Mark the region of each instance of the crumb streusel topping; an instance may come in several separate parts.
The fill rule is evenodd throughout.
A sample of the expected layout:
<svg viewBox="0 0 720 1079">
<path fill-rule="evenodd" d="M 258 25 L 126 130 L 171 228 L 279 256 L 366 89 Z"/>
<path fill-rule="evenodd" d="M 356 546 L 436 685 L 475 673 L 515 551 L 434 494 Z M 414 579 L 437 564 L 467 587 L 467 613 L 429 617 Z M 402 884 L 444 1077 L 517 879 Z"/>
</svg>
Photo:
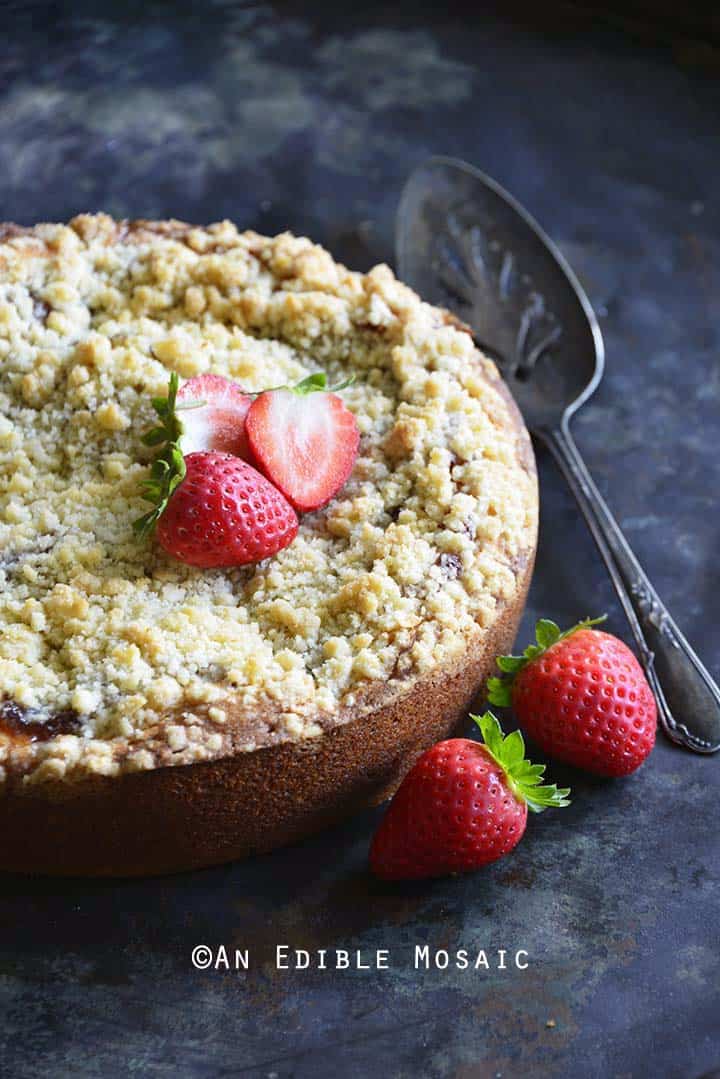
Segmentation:
<svg viewBox="0 0 720 1079">
<path fill-rule="evenodd" d="M 0 257 L 0 775 L 22 775 L 25 782 L 136 770 L 208 759 L 278 741 L 310 738 L 353 714 L 373 685 L 390 687 L 460 657 L 514 594 L 519 566 L 534 546 L 537 500 L 531 450 L 491 362 L 476 352 L 472 339 L 379 266 L 366 275 L 350 272 L 308 240 L 284 234 L 270 240 L 225 222 L 203 229 L 172 222 L 129 226 L 100 215 L 3 234 Z M 169 370 L 185 378 L 210 370 L 232 378 L 249 391 L 296 381 L 322 368 L 333 383 L 353 372 L 357 379 L 342 397 L 356 415 L 362 436 L 359 455 L 349 483 L 327 507 L 302 518 L 297 541 L 264 564 L 205 572 L 171 561 L 158 546 L 135 538 L 131 524 L 146 508 L 137 491 L 148 466 L 140 436 L 152 420 L 150 398 L 165 393 Z"/>
</svg>

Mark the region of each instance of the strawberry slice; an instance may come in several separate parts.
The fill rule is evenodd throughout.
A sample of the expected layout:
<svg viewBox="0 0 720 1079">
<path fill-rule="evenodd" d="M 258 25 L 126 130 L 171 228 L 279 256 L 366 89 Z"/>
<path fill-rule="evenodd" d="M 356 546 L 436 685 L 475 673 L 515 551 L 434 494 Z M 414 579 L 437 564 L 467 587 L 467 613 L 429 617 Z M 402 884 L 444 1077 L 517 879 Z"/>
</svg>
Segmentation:
<svg viewBox="0 0 720 1079">
<path fill-rule="evenodd" d="M 245 431 L 245 419 L 253 399 L 236 384 L 218 374 L 205 374 L 188 379 L 178 391 L 176 408 L 180 414 L 182 429 L 180 445 L 183 455 L 206 451 L 226 452 L 252 462 L 252 458 Z"/>
<path fill-rule="evenodd" d="M 308 512 L 324 505 L 343 487 L 351 472 L 358 452 L 359 432 L 355 418 L 335 392 L 326 389 L 326 376 L 318 372 L 294 386 L 268 390 L 260 394 L 251 405 L 246 418 L 246 434 L 257 466 L 299 512 Z"/>
</svg>

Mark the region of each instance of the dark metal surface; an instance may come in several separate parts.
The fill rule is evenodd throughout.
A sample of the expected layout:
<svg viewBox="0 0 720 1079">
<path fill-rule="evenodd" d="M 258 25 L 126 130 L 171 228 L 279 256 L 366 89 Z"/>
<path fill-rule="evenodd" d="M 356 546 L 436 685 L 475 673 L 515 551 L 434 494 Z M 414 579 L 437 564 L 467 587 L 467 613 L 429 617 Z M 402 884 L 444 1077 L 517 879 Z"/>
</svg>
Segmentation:
<svg viewBox="0 0 720 1079">
<path fill-rule="evenodd" d="M 577 440 L 633 545 L 711 671 L 720 670 L 717 486 L 720 304 L 720 212 L 717 199 L 719 86 L 615 35 L 539 36 L 479 14 L 473 19 L 366 8 L 362 14 L 333 9 L 205 4 L 199 16 L 151 3 L 106 7 L 76 2 L 72 8 L 6 5 L 0 59 L 0 183 L 3 216 L 24 223 L 99 207 L 114 213 L 210 220 L 226 215 L 259 230 L 308 232 L 358 269 L 392 256 L 393 219 L 402 183 L 431 151 L 466 157 L 499 178 L 541 220 L 578 272 L 601 319 L 608 359 L 606 379 L 575 423 Z M 247 863 L 164 880 L 99 884 L 3 879 L 0 884 L 0 1071 L 13 1077 L 133 1075 L 324 1077 L 381 1075 L 447 1077 L 696 1077 L 720 1064 L 718 760 L 685 754 L 663 742 L 637 776 L 615 784 L 551 768 L 552 777 L 575 787 L 573 807 L 535 819 L 514 855 L 476 876 L 405 888 L 382 888 L 366 877 L 364 856 L 377 813 L 284 852 Z M 543 510 L 538 566 L 524 631 L 540 612 L 563 623 L 606 608 L 617 631 L 624 625 L 585 527 L 552 464 L 540 458 Z M 302 948 L 390 949 L 389 971 L 276 971 L 272 949 L 282 943 Z M 527 971 L 412 970 L 414 944 L 441 948 L 528 949 Z M 249 972 L 194 971 L 189 953 L 197 943 L 250 949 Z"/>
<path fill-rule="evenodd" d="M 553 453 L 574 494 L 608 570 L 636 644 L 639 657 L 657 702 L 659 725 L 670 739 L 695 752 L 714 753 L 720 749 L 720 689 L 668 612 L 594 482 L 572 436 L 569 421 L 598 387 L 604 368 L 604 346 L 599 323 L 586 294 L 561 252 L 517 200 L 485 173 L 458 159 L 433 157 L 413 172 L 402 193 L 396 225 L 398 271 L 403 280 L 431 302 L 449 308 L 473 328 L 477 343 L 495 359 L 520 408 L 530 431 Z"/>
</svg>

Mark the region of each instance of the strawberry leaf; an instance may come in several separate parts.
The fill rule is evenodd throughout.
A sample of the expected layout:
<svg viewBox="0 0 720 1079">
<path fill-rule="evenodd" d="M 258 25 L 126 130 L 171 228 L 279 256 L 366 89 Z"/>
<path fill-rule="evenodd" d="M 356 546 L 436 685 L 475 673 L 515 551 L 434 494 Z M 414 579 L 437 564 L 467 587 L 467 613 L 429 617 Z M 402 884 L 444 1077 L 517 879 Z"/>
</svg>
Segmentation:
<svg viewBox="0 0 720 1079">
<path fill-rule="evenodd" d="M 151 446 L 160 444 L 166 442 L 166 434 L 164 428 L 157 427 L 148 431 L 142 438 L 142 442 L 146 445 Z"/>
<path fill-rule="evenodd" d="M 257 397 L 264 393 L 268 393 L 278 390 L 289 390 L 299 396 L 306 396 L 316 392 L 336 393 L 351 386 L 355 381 L 355 375 L 350 376 L 335 386 L 327 386 L 327 373 L 321 371 L 305 377 L 294 385 L 282 385 L 270 387 L 251 396 Z"/>
<path fill-rule="evenodd" d="M 512 690 L 515 678 L 519 673 L 533 661 L 545 653 L 549 648 L 580 630 L 589 628 L 604 622 L 607 616 L 603 615 L 597 618 L 586 618 L 564 632 L 551 620 L 541 618 L 536 624 L 535 633 L 537 642 L 528 646 L 522 655 L 509 655 L 496 657 L 496 664 L 503 676 L 489 678 L 487 682 L 487 695 L 489 703 L 501 707 L 511 706 L 512 700 Z"/>
<path fill-rule="evenodd" d="M 356 379 L 354 375 L 350 375 L 345 379 L 333 386 L 328 388 L 328 392 L 336 393 L 348 388 L 354 384 Z"/>
<path fill-rule="evenodd" d="M 305 396 L 314 392 L 323 392 L 336 393 L 348 387 L 354 383 L 356 377 L 350 376 L 337 385 L 329 387 L 327 384 L 327 377 L 325 372 L 317 372 L 303 379 L 294 386 L 288 387 L 295 393 L 301 396 Z"/>
<path fill-rule="evenodd" d="M 516 769 L 520 764 L 524 762 L 524 741 L 522 735 L 519 730 L 515 730 L 504 739 L 503 746 L 503 758 L 507 767 L 511 769 Z"/>
<path fill-rule="evenodd" d="M 510 707 L 512 703 L 511 691 L 512 685 L 511 681 L 496 677 L 490 677 L 487 683 L 487 695 L 489 703 L 501 707 Z"/>
<path fill-rule="evenodd" d="M 186 476 L 186 466 L 179 444 L 184 429 L 177 415 L 176 399 L 179 386 L 178 375 L 173 372 L 169 378 L 167 398 L 153 398 L 152 405 L 161 422 L 144 435 L 142 441 L 149 446 L 162 446 L 151 467 L 149 476 L 141 483 L 140 492 L 143 498 L 153 504 L 153 509 L 133 522 L 133 528 L 140 538 L 146 538 L 153 530 L 158 520 L 164 511 L 172 494 Z"/>
<path fill-rule="evenodd" d="M 540 812 L 549 807 L 563 807 L 569 805 L 570 788 L 559 788 L 554 784 L 541 785 L 541 779 L 545 771 L 545 765 L 532 763 L 525 758 L 525 744 L 521 732 L 516 730 L 504 736 L 499 722 L 492 712 L 486 711 L 482 716 L 470 715 L 474 722 L 478 725 L 486 748 L 505 775 L 507 784 L 516 796 L 526 802 L 531 811 Z"/>
<path fill-rule="evenodd" d="M 327 390 L 327 377 L 325 372 L 317 372 L 305 378 L 299 382 L 292 388 L 295 393 L 299 395 L 305 395 L 314 392 Z"/>
<path fill-rule="evenodd" d="M 546 649 L 550 647 L 560 639 L 561 632 L 557 624 L 552 621 L 545 619 L 540 619 L 536 625 L 536 639 L 539 646 Z"/>
<path fill-rule="evenodd" d="M 521 668 L 525 662 L 524 657 L 520 656 L 509 655 L 505 656 L 499 656 L 496 662 L 501 671 L 508 673 L 513 673 Z"/>
<path fill-rule="evenodd" d="M 486 746 L 497 761 L 502 751 L 503 734 L 501 726 L 494 714 L 488 711 L 483 716 L 479 717 L 472 715 L 470 717 L 479 725 Z"/>
</svg>

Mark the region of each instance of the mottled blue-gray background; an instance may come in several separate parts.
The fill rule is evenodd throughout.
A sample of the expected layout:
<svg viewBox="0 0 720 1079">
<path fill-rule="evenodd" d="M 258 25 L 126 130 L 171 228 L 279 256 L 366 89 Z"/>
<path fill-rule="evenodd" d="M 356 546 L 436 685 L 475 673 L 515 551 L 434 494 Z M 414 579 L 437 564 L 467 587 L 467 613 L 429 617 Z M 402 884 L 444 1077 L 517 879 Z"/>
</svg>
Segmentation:
<svg viewBox="0 0 720 1079">
<path fill-rule="evenodd" d="M 403 180 L 429 153 L 459 154 L 494 175 L 528 206 L 569 256 L 600 315 L 608 353 L 608 377 L 574 424 L 578 443 L 643 562 L 710 670 L 720 672 L 718 461 L 720 374 L 719 84 L 706 73 L 677 67 L 669 52 L 603 29 L 542 34 L 485 14 L 443 14 L 430 6 L 205 4 L 4 4 L 0 56 L 0 217 L 26 223 L 100 209 L 122 216 L 174 216 L 202 222 L 227 216 L 256 230 L 308 232 L 356 269 L 393 258 L 393 217 Z M 264 1076 L 268 1079 L 377 1075 L 504 1079 L 549 1077 L 691 1079 L 720 1064 L 720 955 L 718 806 L 720 759 L 692 757 L 661 742 L 648 765 L 627 782 L 597 782 L 554 769 L 576 789 L 572 809 L 538 818 L 513 857 L 472 877 L 398 889 L 381 888 L 365 875 L 366 850 L 377 812 L 290 850 L 242 864 L 164 880 L 110 883 L 0 880 L 0 1069 L 5 1076 Z M 538 565 L 524 631 L 540 612 L 563 622 L 606 609 L 621 636 L 627 629 L 574 505 L 549 461 L 540 457 L 543 515 Z M 386 973 L 275 972 L 271 950 L 280 941 L 299 947 L 391 948 L 393 969 Z M 529 971 L 413 973 L 408 957 L 415 942 L 450 948 L 528 948 Z M 192 970 L 190 947 L 201 942 L 251 948 L 253 967 L 246 975 Z"/>
</svg>

